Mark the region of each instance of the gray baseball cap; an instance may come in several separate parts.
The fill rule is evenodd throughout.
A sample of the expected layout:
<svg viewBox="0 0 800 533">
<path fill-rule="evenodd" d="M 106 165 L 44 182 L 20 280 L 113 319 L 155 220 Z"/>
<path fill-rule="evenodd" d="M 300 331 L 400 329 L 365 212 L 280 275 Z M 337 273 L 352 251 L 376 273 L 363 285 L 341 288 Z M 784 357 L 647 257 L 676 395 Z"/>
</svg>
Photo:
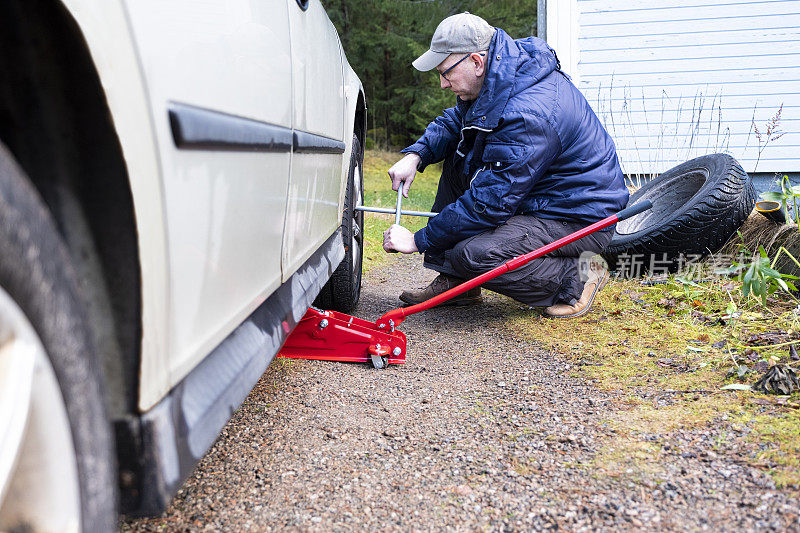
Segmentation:
<svg viewBox="0 0 800 533">
<path fill-rule="evenodd" d="M 436 67 L 452 53 L 467 53 L 487 50 L 496 30 L 483 19 L 467 12 L 463 12 L 446 18 L 439 24 L 432 37 L 430 49 L 415 60 L 412 64 L 417 70 L 428 71 Z"/>
</svg>

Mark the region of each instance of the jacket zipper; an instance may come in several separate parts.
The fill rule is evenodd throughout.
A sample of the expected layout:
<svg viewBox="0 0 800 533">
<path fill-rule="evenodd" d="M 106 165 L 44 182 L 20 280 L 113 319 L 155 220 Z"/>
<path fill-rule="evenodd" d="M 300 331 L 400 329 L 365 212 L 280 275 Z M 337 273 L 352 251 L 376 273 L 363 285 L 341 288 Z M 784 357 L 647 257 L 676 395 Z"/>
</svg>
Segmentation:
<svg viewBox="0 0 800 533">
<path fill-rule="evenodd" d="M 465 130 L 469 129 L 473 129 L 485 132 L 490 132 L 493 130 L 490 128 L 482 128 L 478 126 L 465 126 L 463 116 L 462 118 L 462 126 L 460 130 L 460 140 L 457 146 L 456 152 L 460 157 L 465 157 L 465 154 L 460 151 L 461 146 L 464 140 L 464 134 Z"/>
</svg>

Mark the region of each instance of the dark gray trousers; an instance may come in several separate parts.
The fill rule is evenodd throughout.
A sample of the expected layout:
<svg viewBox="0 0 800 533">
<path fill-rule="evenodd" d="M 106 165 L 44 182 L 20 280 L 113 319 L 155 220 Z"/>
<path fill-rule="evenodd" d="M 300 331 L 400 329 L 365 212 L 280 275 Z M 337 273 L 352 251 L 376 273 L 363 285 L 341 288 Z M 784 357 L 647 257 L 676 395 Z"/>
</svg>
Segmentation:
<svg viewBox="0 0 800 533">
<path fill-rule="evenodd" d="M 500 265 L 510 259 L 541 247 L 582 228 L 588 224 L 542 218 L 531 215 L 516 215 L 496 228 L 468 238 L 458 243 L 451 249 L 441 252 L 425 252 L 424 266 L 441 273 L 459 278 L 470 279 Z M 579 274 L 579 268 L 585 274 L 589 257 L 602 251 L 609 242 L 613 234 L 612 230 L 604 230 L 587 236 L 515 270 L 506 273 L 484 284 L 486 288 L 505 295 L 531 306 L 548 306 L 558 303 L 574 303 L 582 293 L 585 277 Z M 446 160 L 432 210 L 436 212 L 453 202 L 466 191 L 469 182 L 452 170 L 452 166 Z"/>
</svg>

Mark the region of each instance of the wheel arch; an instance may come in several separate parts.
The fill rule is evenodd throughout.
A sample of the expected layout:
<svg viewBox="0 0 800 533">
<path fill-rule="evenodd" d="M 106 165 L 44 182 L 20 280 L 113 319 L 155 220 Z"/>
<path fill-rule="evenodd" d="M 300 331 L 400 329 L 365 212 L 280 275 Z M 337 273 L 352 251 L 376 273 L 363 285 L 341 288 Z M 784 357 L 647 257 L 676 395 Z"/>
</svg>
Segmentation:
<svg viewBox="0 0 800 533">
<path fill-rule="evenodd" d="M 142 333 L 140 260 L 132 193 L 126 163 L 98 73 L 79 25 L 61 2 L 50 0 L 9 0 L 0 7 L 0 64 L 6 75 L 0 85 L 0 138 L 9 148 L 48 207 L 67 246 L 78 275 L 83 299 L 87 308 L 92 336 L 102 363 L 110 414 L 115 419 L 136 411 Z"/>
<path fill-rule="evenodd" d="M 361 142 L 362 150 L 365 146 L 365 142 L 367 123 L 367 109 L 365 95 L 362 87 L 359 90 L 354 123 L 354 132 Z"/>
</svg>

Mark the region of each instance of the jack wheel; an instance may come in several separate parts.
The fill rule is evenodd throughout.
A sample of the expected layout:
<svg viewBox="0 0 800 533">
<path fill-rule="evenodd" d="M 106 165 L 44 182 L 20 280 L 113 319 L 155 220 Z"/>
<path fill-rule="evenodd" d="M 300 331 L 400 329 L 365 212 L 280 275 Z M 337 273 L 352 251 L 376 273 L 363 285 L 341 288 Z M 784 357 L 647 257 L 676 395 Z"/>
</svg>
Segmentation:
<svg viewBox="0 0 800 533">
<path fill-rule="evenodd" d="M 375 369 L 385 369 L 388 365 L 388 356 L 382 356 L 374 354 L 371 354 L 371 360 L 372 364 Z"/>
</svg>

